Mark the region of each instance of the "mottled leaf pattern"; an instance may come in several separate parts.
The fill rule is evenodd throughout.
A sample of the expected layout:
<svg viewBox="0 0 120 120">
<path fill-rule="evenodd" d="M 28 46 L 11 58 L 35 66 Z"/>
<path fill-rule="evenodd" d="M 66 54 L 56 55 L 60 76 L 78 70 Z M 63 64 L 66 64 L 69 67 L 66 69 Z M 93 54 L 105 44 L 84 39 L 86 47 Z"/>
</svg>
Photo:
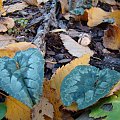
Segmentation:
<svg viewBox="0 0 120 120">
<path fill-rule="evenodd" d="M 81 109 L 83 109 L 90 106 L 95 103 L 101 98 L 102 98 L 108 94 L 113 86 L 120 80 L 120 73 L 116 71 L 108 69 L 99 70 L 99 69 L 93 66 L 78 66 L 70 72 L 64 79 L 61 86 L 61 97 L 62 101 L 65 106 L 69 106 L 74 102 L 76 102 L 78 104 L 78 108 Z"/>
<path fill-rule="evenodd" d="M 12 58 L 6 57 L 0 58 L 0 89 L 4 90 L 5 91 L 15 98 L 19 100 L 30 107 L 32 107 L 36 102 L 37 104 L 39 100 L 41 95 L 42 95 L 42 89 L 44 69 L 44 61 L 42 56 L 38 50 L 39 49 L 31 48 L 29 49 L 24 51 L 20 51 L 16 53 L 16 55 Z"/>
</svg>

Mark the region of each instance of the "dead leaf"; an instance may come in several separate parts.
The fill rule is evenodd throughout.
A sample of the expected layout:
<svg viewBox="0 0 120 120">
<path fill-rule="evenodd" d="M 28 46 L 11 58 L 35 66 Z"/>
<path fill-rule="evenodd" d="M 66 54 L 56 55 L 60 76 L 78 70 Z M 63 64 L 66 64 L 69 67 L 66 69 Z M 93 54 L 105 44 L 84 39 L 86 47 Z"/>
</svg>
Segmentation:
<svg viewBox="0 0 120 120">
<path fill-rule="evenodd" d="M 6 13 L 12 13 L 16 11 L 22 10 L 27 7 L 28 7 L 28 3 L 27 5 L 26 2 L 20 2 L 22 3 L 17 3 L 12 5 L 6 6 L 4 6 L 4 8 L 6 11 Z"/>
<path fill-rule="evenodd" d="M 7 118 L 9 120 L 31 120 L 31 116 L 30 118 L 31 115 L 31 111 L 30 108 L 25 105 L 19 101 L 14 98 L 10 96 L 7 96 L 6 101 L 5 99 L 5 103 L 7 107 L 6 119 Z"/>
<path fill-rule="evenodd" d="M 51 88 L 51 84 L 49 80 L 45 80 L 44 82 L 43 89 L 43 96 L 46 97 L 53 106 L 54 110 L 54 119 L 57 120 L 62 120 L 62 114 L 59 109 L 60 109 L 60 107 L 62 104 L 60 100 L 60 97 L 58 97 L 55 89 Z"/>
<path fill-rule="evenodd" d="M 5 48 L 0 48 L 0 57 L 8 56 L 9 57 L 13 57 L 17 51 L 23 50 L 27 50 L 29 48 L 35 48 L 37 47 L 30 42 L 20 42 L 18 43 L 8 44 L 10 45 L 3 47 Z"/>
<path fill-rule="evenodd" d="M 88 65 L 90 60 L 90 55 L 83 55 L 83 56 L 72 61 L 66 65 L 61 67 L 62 68 L 58 68 L 56 72 L 49 81 L 47 79 L 44 83 L 44 87 L 43 92 L 44 90 L 43 94 L 44 94 L 43 96 L 47 98 L 53 106 L 54 108 L 54 116 L 56 120 L 62 120 L 62 112 L 60 110 L 61 105 L 62 107 L 62 103 L 60 97 L 60 90 L 61 84 L 65 76 L 69 74 L 72 69 L 79 65 Z M 71 109 L 70 107 L 69 110 L 76 110 L 76 106 Z"/>
<path fill-rule="evenodd" d="M 88 14 L 87 9 L 85 10 L 83 15 L 73 15 L 73 17 L 74 17 L 76 21 L 82 21 L 80 20 L 84 21 L 88 21 Z"/>
<path fill-rule="evenodd" d="M 12 36 L 7 35 L 9 34 L 3 34 L 5 35 L 0 35 L 0 48 L 3 47 L 4 47 L 10 44 L 15 43 L 16 38 Z"/>
<path fill-rule="evenodd" d="M 39 104 L 35 105 L 32 110 L 32 120 L 53 120 L 53 119 L 54 113 L 53 115 L 54 111 L 53 107 L 51 103 L 48 102 L 50 101 L 46 98 L 44 97 L 42 97 Z M 46 119 L 47 116 L 48 119 Z"/>
<path fill-rule="evenodd" d="M 13 52 L 14 51 L 4 49 L 0 49 L 0 58 L 6 56 L 7 56 L 11 58 L 16 54 Z"/>
<path fill-rule="evenodd" d="M 5 32 L 9 29 L 14 27 L 15 24 L 13 19 L 8 17 L 1 17 L 0 20 L 0 32 Z"/>
<path fill-rule="evenodd" d="M 116 94 L 114 93 L 120 90 L 120 80 L 112 89 L 109 94 L 109 95 L 106 96 L 110 96 L 114 94 Z"/>
<path fill-rule="evenodd" d="M 115 23 L 115 24 L 120 26 L 120 10 L 116 10 L 112 12 L 107 12 L 101 9 L 102 8 L 94 7 L 90 8 L 92 9 L 87 10 L 88 16 L 88 21 L 87 25 L 90 27 L 93 27 L 98 25 L 102 23 L 102 21 L 103 23 L 105 19 L 114 19 Z"/>
<path fill-rule="evenodd" d="M 88 49 L 90 48 L 86 46 L 86 47 L 83 46 L 79 44 L 69 36 L 64 34 L 60 34 L 61 39 L 63 43 L 63 44 L 70 54 L 77 57 L 80 57 L 85 54 L 90 54 L 92 56 L 94 54 L 92 50 Z"/>
<path fill-rule="evenodd" d="M 103 41 L 103 45 L 105 46 L 105 48 L 113 49 L 111 50 L 116 50 L 120 49 L 120 28 L 118 26 L 114 25 L 110 25 L 108 31 L 107 29 L 104 33 Z"/>
<path fill-rule="evenodd" d="M 44 3 L 48 1 L 49 0 L 24 0 L 27 4 L 32 5 L 38 6 L 39 5 L 42 3 Z"/>
<path fill-rule="evenodd" d="M 106 12 L 100 8 L 94 7 L 90 8 L 92 9 L 87 10 L 88 14 L 88 21 L 87 25 L 90 27 L 96 26 L 104 21 L 102 20 L 106 18 L 107 18 L 109 14 L 109 12 Z"/>
<path fill-rule="evenodd" d="M 116 10 L 112 12 L 111 12 L 109 16 L 109 18 L 113 18 L 115 20 L 115 24 L 119 26 L 120 28 L 120 10 Z"/>
<path fill-rule="evenodd" d="M 18 42 L 20 43 L 9 44 L 9 45 L 5 47 L 5 49 L 10 50 L 14 52 L 16 52 L 22 50 L 27 50 L 29 48 L 35 48 L 37 47 L 30 42 Z"/>
<path fill-rule="evenodd" d="M 68 0 L 59 0 L 61 4 L 62 14 L 66 14 L 64 13 L 68 12 L 68 8 L 69 8 L 68 4 Z"/>
</svg>

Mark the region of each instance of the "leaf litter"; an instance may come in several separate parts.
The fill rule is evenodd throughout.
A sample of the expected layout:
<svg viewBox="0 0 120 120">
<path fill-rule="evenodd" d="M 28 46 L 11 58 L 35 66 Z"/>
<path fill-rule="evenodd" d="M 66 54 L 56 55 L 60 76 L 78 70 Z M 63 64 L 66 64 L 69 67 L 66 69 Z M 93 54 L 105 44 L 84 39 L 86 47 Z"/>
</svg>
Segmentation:
<svg viewBox="0 0 120 120">
<path fill-rule="evenodd" d="M 0 43 L 2 48 L 0 50 L 0 57 L 6 56 L 13 57 L 17 51 L 27 50 L 29 47 L 36 48 L 42 51 L 46 62 L 45 65 L 45 72 L 44 74 L 47 79 L 44 83 L 43 92 L 44 99 L 42 105 L 45 106 L 44 102 L 49 105 L 43 108 L 36 106 L 35 108 L 37 112 L 34 113 L 34 118 L 39 119 L 39 118 L 47 120 L 53 119 L 60 120 L 64 120 L 83 119 L 85 118 L 89 120 L 95 118 L 89 118 L 87 110 L 89 109 L 78 111 L 77 109 L 77 105 L 73 103 L 71 106 L 64 106 L 61 100 L 60 93 L 61 83 L 64 78 L 74 67 L 84 63 L 92 65 L 101 69 L 109 68 L 120 72 L 119 43 L 119 24 L 119 2 L 114 0 L 113 1 L 107 0 L 102 0 L 82 2 L 80 0 L 76 0 L 71 3 L 71 2 L 60 0 L 58 1 L 54 0 L 46 1 L 48 0 L 43 1 L 35 0 L 37 1 L 29 0 L 31 1 L 24 0 L 24 2 L 21 0 L 14 0 L 10 1 L 6 0 L 6 1 L 0 3 L 1 7 L 0 8 L 2 16 L 6 21 L 1 20 L 1 35 L 0 33 L 1 39 Z M 113 120 L 113 115 L 118 116 L 119 110 L 115 108 L 114 101 L 118 100 L 115 94 L 119 97 L 119 92 L 115 92 L 119 90 L 119 84 L 111 91 L 109 91 L 111 96 L 107 96 L 107 98 L 103 98 L 103 103 L 101 99 L 99 102 L 101 105 L 105 103 L 106 99 L 112 99 L 111 104 L 115 110 L 106 113 L 103 108 L 101 114 L 97 114 L 101 108 L 98 107 L 98 112 L 95 111 L 96 107 L 91 107 L 92 111 L 91 115 L 96 118 L 96 116 L 102 118 L 107 117 L 104 119 Z M 18 111 L 14 116 L 18 116 L 13 119 L 30 119 L 31 111 L 29 107 L 28 113 L 24 112 L 25 113 L 21 112 L 20 108 L 16 104 L 16 98 L 14 102 L 9 100 L 7 105 L 8 107 L 8 111 L 5 117 L 9 119 L 12 117 L 11 112 Z M 78 1 L 82 3 L 77 5 L 80 7 L 75 8 Z M 10 103 L 12 103 L 11 106 L 17 109 L 10 109 Z M 72 13 L 69 9 L 69 7 L 73 8 Z M 8 45 L 13 42 L 15 44 Z M 0 92 L 5 93 L 1 89 Z M 35 45 L 31 44 L 32 41 Z M 22 104 L 23 108 L 26 107 Z M 39 111 L 44 110 L 42 113 Z M 98 17 L 98 11 L 100 15 Z M 70 17 L 66 17 L 67 14 Z M 89 56 L 85 56 L 86 53 Z M 6 102 L 8 99 L 6 96 Z M 39 104 L 41 106 L 41 100 Z M 84 12 L 81 16 L 80 14 Z M 92 114 L 94 111 L 94 115 Z M 1 97 L 0 100 L 1 103 Z M 85 115 L 82 114 L 85 113 Z"/>
</svg>

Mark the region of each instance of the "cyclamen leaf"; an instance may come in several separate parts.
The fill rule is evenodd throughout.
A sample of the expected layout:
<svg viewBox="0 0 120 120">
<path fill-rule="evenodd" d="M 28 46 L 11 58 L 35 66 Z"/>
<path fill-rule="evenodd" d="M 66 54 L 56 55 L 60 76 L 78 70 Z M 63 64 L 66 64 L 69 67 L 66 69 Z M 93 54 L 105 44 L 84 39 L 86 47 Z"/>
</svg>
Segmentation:
<svg viewBox="0 0 120 120">
<path fill-rule="evenodd" d="M 97 102 L 100 98 L 102 98 L 108 94 L 113 86 L 120 80 L 120 73 L 114 70 L 106 69 L 100 70 L 97 68 L 93 66 L 78 66 L 72 70 L 64 79 L 62 82 L 61 89 L 61 97 L 62 101 L 65 106 L 69 106 L 74 102 L 76 102 L 78 105 L 78 109 L 83 109 L 92 105 Z"/>
<path fill-rule="evenodd" d="M 4 90 L 5 91 L 15 98 L 22 102 L 28 106 L 31 107 L 35 104 L 39 102 L 40 97 L 42 94 L 42 90 L 44 74 L 44 61 L 42 56 L 38 50 L 34 48 L 30 48 L 30 49 L 24 51 L 20 51 L 16 53 L 16 55 L 12 58 L 6 57 L 0 58 L 0 89 Z"/>
</svg>

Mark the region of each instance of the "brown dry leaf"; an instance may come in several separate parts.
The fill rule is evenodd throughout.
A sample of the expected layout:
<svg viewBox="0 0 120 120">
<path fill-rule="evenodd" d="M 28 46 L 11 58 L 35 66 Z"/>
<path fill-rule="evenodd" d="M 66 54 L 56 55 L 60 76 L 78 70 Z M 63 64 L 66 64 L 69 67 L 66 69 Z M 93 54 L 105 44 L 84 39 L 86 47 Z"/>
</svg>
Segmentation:
<svg viewBox="0 0 120 120">
<path fill-rule="evenodd" d="M 65 76 L 69 74 L 72 69 L 79 65 L 88 65 L 90 60 L 90 55 L 86 54 L 79 58 L 77 58 L 66 65 L 61 67 L 62 68 L 58 68 L 56 72 L 52 77 L 50 81 L 47 81 L 47 79 L 44 83 L 44 90 L 43 94 L 44 94 L 43 96 L 47 98 L 53 106 L 54 108 L 54 116 L 56 120 L 62 120 L 62 112 L 60 110 L 61 105 L 62 107 L 62 103 L 60 97 L 60 90 L 61 84 Z M 69 110 L 76 110 L 76 106 L 73 107 L 73 105 L 71 109 L 70 107 Z"/>
<path fill-rule="evenodd" d="M 62 14 L 66 14 L 64 13 L 68 12 L 68 8 L 69 8 L 68 4 L 68 0 L 59 0 L 61 4 Z"/>
<path fill-rule="evenodd" d="M 116 10 L 112 12 L 106 12 L 100 8 L 96 7 L 92 7 L 91 9 L 87 10 L 88 16 L 88 21 L 87 25 L 90 27 L 92 27 L 96 26 L 101 23 L 104 21 L 102 20 L 109 19 L 114 19 L 115 23 L 115 24 L 120 26 L 120 10 Z"/>
<path fill-rule="evenodd" d="M 109 16 L 109 18 L 113 18 L 115 20 L 115 24 L 119 26 L 120 28 L 120 10 L 116 10 L 112 12 L 111 12 Z"/>
<path fill-rule="evenodd" d="M 114 25 L 110 25 L 108 31 L 107 29 L 104 33 L 103 41 L 103 45 L 107 48 L 114 50 L 116 50 L 120 49 L 120 28 L 118 26 Z"/>
<path fill-rule="evenodd" d="M 49 101 L 47 98 L 43 97 L 42 97 L 39 104 L 35 105 L 32 110 L 32 120 L 53 120 L 53 119 L 54 113 L 53 115 L 54 111 L 53 106 Z"/>
<path fill-rule="evenodd" d="M 91 50 L 90 49 L 90 48 L 86 46 L 83 46 L 79 44 L 68 35 L 62 34 L 60 34 L 61 39 L 63 43 L 63 44 L 70 54 L 77 57 L 80 57 L 85 54 L 90 54 L 91 56 L 95 53 Z"/>
<path fill-rule="evenodd" d="M 12 36 L 7 35 L 9 34 L 3 34 L 5 35 L 0 35 L 0 48 L 3 47 L 4 47 L 10 44 L 15 43 L 16 38 Z"/>
<path fill-rule="evenodd" d="M 14 27 L 15 24 L 13 19 L 8 17 L 1 17 L 0 20 L 0 32 L 5 32 L 9 29 Z"/>
<path fill-rule="evenodd" d="M 45 80 L 44 82 L 43 91 L 43 96 L 46 97 L 53 106 L 54 108 L 54 119 L 57 120 L 62 120 L 62 114 L 59 109 L 60 109 L 60 107 L 62 104 L 60 100 L 60 97 L 58 97 L 55 89 L 51 88 L 51 84 L 49 80 Z"/>
<path fill-rule="evenodd" d="M 23 0 L 30 5 L 34 5 L 37 6 L 41 4 L 42 3 L 44 3 L 48 1 L 49 0 Z"/>
<path fill-rule="evenodd" d="M 26 2 L 20 2 L 22 3 L 17 3 L 12 5 L 6 6 L 4 6 L 4 8 L 6 11 L 6 13 L 12 13 L 16 11 L 22 10 L 27 7 L 28 7 L 28 3 L 27 5 Z"/>
<path fill-rule="evenodd" d="M 82 21 L 80 20 L 84 21 L 88 21 L 88 13 L 86 9 L 83 15 L 73 15 L 73 17 L 74 17 L 76 21 Z"/>
<path fill-rule="evenodd" d="M 6 101 L 5 99 L 5 103 L 7 107 L 6 119 L 7 118 L 9 120 L 31 120 L 31 109 L 25 105 L 21 102 L 10 96 L 7 96 Z"/>
<path fill-rule="evenodd" d="M 100 8 L 94 7 L 90 8 L 92 9 L 87 10 L 88 14 L 88 21 L 87 25 L 90 27 L 92 27 L 96 26 L 104 21 L 102 20 L 106 18 L 107 18 L 110 13 L 108 12 L 106 12 Z"/>
<path fill-rule="evenodd" d="M 0 57 L 2 57 L 7 56 L 12 58 L 15 54 L 17 51 L 23 50 L 27 50 L 29 48 L 35 48 L 37 47 L 30 42 L 21 42 L 17 43 L 9 44 L 10 45 L 3 47 L 5 48 L 0 48 Z"/>
</svg>

